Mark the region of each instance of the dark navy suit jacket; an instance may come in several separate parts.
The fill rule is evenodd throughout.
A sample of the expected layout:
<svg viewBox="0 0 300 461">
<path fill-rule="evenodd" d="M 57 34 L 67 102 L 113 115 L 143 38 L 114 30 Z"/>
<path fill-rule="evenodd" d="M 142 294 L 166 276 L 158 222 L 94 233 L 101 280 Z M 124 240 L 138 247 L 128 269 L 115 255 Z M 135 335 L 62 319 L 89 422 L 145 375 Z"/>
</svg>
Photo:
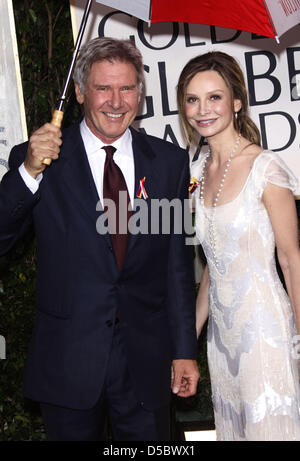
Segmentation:
<svg viewBox="0 0 300 461">
<path fill-rule="evenodd" d="M 33 195 L 25 185 L 18 171 L 18 166 L 23 162 L 27 147 L 26 143 L 13 148 L 10 157 L 10 169 L 3 179 L 0 188 L 0 253 L 5 253 L 24 232 L 33 219 L 37 240 L 37 312 L 28 354 L 24 383 L 25 395 L 31 399 L 77 409 L 91 408 L 97 401 L 103 385 L 114 328 L 114 319 L 117 313 L 121 320 L 129 366 L 137 397 L 149 410 L 168 403 L 170 396 L 170 361 L 178 358 L 195 359 L 197 352 L 195 325 L 195 303 L 191 247 L 186 245 L 184 233 L 174 234 L 172 227 L 169 233 L 131 235 L 125 262 L 119 273 L 109 235 L 100 235 L 96 230 L 96 223 L 100 213 L 96 208 L 98 197 L 86 155 L 78 124 L 63 131 L 63 142 L 59 159 L 46 169 L 38 191 Z M 135 168 L 135 197 L 139 187 L 139 180 L 145 176 L 149 218 L 151 222 L 150 199 L 187 199 L 189 177 L 188 154 L 170 143 L 132 130 Z"/>
</svg>

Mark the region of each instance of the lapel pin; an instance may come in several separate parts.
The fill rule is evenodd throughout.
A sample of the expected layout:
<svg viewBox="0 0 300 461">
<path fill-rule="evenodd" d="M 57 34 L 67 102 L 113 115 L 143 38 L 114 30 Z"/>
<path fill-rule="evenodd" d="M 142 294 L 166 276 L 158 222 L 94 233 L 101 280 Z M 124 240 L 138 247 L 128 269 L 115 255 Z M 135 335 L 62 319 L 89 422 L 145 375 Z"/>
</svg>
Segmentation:
<svg viewBox="0 0 300 461">
<path fill-rule="evenodd" d="M 137 194 L 137 198 L 142 198 L 147 199 L 148 197 L 145 187 L 145 183 L 146 177 L 143 177 L 139 182 L 139 188 Z"/>
<path fill-rule="evenodd" d="M 190 194 L 192 194 L 198 186 L 199 182 L 198 181 L 195 177 L 192 177 L 188 188 Z"/>
</svg>

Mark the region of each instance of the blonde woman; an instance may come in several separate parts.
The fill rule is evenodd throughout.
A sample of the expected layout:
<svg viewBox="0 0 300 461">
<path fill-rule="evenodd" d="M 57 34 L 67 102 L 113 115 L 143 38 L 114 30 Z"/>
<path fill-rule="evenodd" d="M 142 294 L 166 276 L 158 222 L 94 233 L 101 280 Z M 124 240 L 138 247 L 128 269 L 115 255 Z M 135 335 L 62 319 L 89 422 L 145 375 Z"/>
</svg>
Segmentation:
<svg viewBox="0 0 300 461">
<path fill-rule="evenodd" d="M 279 155 L 261 148 L 259 131 L 248 115 L 247 93 L 242 70 L 231 56 L 221 52 L 211 52 L 191 60 L 182 71 L 178 85 L 178 102 L 180 118 L 189 145 L 199 135 L 206 138 L 209 148 L 208 153 L 200 153 L 199 159 L 192 164 L 192 171 L 196 218 L 196 233 L 206 255 L 207 266 L 204 270 L 197 299 L 197 331 L 199 335 L 208 317 L 208 357 L 218 440 L 300 440 L 299 385 L 295 342 L 300 331 L 300 255 L 298 243 L 297 217 L 293 193 L 297 185 L 295 178 Z M 275 257 L 275 245 L 287 289 L 287 295 L 276 272 Z"/>
</svg>

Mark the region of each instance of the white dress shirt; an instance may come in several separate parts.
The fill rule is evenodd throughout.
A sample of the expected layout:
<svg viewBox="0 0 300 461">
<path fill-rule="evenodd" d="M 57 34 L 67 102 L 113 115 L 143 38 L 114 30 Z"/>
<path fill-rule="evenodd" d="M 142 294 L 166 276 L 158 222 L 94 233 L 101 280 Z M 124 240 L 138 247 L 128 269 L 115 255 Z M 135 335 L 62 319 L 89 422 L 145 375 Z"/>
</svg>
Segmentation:
<svg viewBox="0 0 300 461">
<path fill-rule="evenodd" d="M 92 174 L 101 203 L 103 203 L 103 177 L 106 154 L 102 147 L 107 145 L 94 135 L 88 127 L 84 118 L 80 125 L 80 132 L 82 137 Z M 134 200 L 135 174 L 134 169 L 134 159 L 132 145 L 132 136 L 130 131 L 128 128 L 123 135 L 118 140 L 111 144 L 116 148 L 116 152 L 114 154 L 114 160 L 121 170 L 125 179 L 132 207 Z M 34 193 L 38 190 L 39 184 L 42 179 L 43 175 L 41 174 L 35 179 L 29 174 L 23 164 L 19 168 L 20 174 L 28 188 Z"/>
<path fill-rule="evenodd" d="M 94 135 L 88 127 L 84 118 L 80 125 L 80 130 L 89 163 L 98 194 L 102 204 L 103 202 L 103 178 L 106 153 L 102 147 L 109 144 L 103 143 L 99 138 Z M 133 206 L 134 198 L 135 177 L 134 168 L 134 160 L 132 146 L 132 136 L 130 131 L 128 128 L 123 135 L 116 141 L 110 145 L 114 146 L 116 150 L 113 157 L 114 161 L 118 165 L 122 172 L 126 183 L 131 203 Z"/>
<path fill-rule="evenodd" d="M 39 187 L 39 183 L 41 182 L 43 175 L 42 173 L 39 174 L 36 178 L 36 179 L 31 176 L 27 171 L 24 165 L 24 163 L 23 162 L 19 168 L 19 172 L 22 178 L 26 185 L 30 190 L 33 194 L 37 191 Z"/>
</svg>

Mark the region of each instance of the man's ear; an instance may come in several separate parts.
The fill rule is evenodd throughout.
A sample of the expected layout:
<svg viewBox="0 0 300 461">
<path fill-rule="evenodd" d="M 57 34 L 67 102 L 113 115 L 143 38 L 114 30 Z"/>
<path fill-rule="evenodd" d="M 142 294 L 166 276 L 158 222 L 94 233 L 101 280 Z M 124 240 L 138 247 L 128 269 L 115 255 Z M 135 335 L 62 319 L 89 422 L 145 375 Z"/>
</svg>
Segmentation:
<svg viewBox="0 0 300 461">
<path fill-rule="evenodd" d="M 84 102 L 84 94 L 81 93 L 79 86 L 76 82 L 75 84 L 75 92 L 77 101 L 79 104 L 83 104 Z"/>
</svg>

